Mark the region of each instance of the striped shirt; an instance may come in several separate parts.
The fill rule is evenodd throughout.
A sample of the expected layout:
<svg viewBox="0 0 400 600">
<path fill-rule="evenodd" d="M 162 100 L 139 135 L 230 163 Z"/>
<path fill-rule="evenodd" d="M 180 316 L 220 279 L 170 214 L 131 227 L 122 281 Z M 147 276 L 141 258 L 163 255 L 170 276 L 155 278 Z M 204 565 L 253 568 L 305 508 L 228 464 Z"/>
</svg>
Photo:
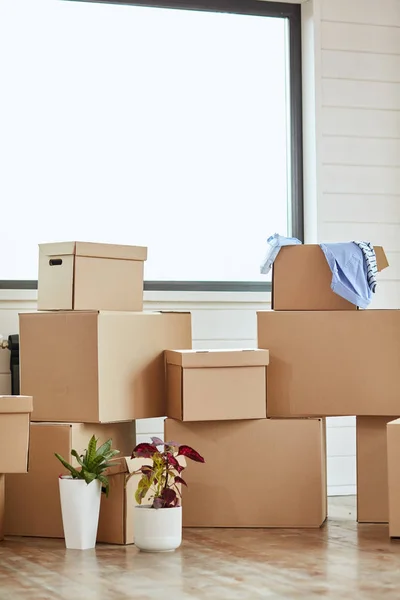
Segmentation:
<svg viewBox="0 0 400 600">
<path fill-rule="evenodd" d="M 376 277 L 377 271 L 378 273 L 376 255 L 373 247 L 371 243 L 367 242 L 362 242 L 356 241 L 355 244 L 362 250 L 367 270 L 367 279 L 370 290 L 375 293 L 377 285 Z"/>
</svg>

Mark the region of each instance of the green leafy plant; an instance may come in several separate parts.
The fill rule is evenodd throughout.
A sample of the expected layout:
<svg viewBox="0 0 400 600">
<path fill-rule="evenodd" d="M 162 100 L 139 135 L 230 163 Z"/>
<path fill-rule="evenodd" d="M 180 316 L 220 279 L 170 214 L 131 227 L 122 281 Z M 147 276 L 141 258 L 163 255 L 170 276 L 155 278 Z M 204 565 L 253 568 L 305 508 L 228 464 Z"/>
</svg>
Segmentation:
<svg viewBox="0 0 400 600">
<path fill-rule="evenodd" d="M 75 468 L 56 452 L 55 456 L 70 473 L 73 479 L 83 479 L 88 484 L 97 479 L 102 483 L 102 490 L 108 497 L 109 485 L 108 478 L 104 475 L 104 471 L 112 465 L 109 461 L 121 451 L 112 449 L 112 439 L 108 440 L 97 449 L 97 439 L 93 434 L 89 442 L 87 450 L 80 456 L 76 450 L 71 450 L 71 455 L 77 460 L 79 467 Z"/>
<path fill-rule="evenodd" d="M 196 451 L 192 448 L 186 445 L 180 445 L 175 442 L 168 442 L 164 443 L 160 438 L 152 437 L 150 443 L 140 443 L 134 448 L 131 458 L 145 458 L 152 459 L 152 465 L 145 465 L 131 475 L 141 473 L 142 475 L 135 494 L 135 500 L 140 505 L 147 494 L 151 491 L 150 498 L 152 501 L 152 508 L 158 509 L 163 508 L 171 508 L 180 506 L 180 485 L 188 485 L 181 476 L 182 472 L 185 467 L 179 463 L 178 458 L 180 456 L 191 459 L 193 461 L 201 463 L 205 462 L 204 458 Z"/>
</svg>

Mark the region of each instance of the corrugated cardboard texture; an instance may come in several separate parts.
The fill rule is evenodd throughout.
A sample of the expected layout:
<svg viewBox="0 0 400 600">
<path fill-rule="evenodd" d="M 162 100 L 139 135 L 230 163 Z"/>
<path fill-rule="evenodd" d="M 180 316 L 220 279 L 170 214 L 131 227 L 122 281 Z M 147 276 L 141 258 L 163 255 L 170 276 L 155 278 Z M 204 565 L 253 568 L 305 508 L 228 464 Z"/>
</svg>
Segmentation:
<svg viewBox="0 0 400 600">
<path fill-rule="evenodd" d="M 107 471 L 110 485 L 108 498 L 102 493 L 97 541 L 105 543 L 125 545 L 134 543 L 134 529 L 133 525 L 134 521 L 133 514 L 134 508 L 137 504 L 134 497 L 141 474 L 132 475 L 127 482 L 128 474 L 138 470 L 143 465 L 153 463 L 148 459 L 132 459 L 128 456 L 116 459 L 116 466 Z M 146 504 L 146 497 L 143 503 Z"/>
<path fill-rule="evenodd" d="M 0 540 L 1 542 L 4 538 L 4 529 L 5 509 L 5 476 L 4 474 L 0 474 Z"/>
<path fill-rule="evenodd" d="M 26 473 L 28 469 L 29 433 L 30 414 L 32 410 L 32 397 L 8 396 L 0 396 L 0 473 Z"/>
<path fill-rule="evenodd" d="M 11 395 L 11 373 L 1 374 L 0 372 L 0 395 Z"/>
<path fill-rule="evenodd" d="M 334 293 L 331 289 L 332 273 L 322 250 L 319 245 L 299 245 L 282 247 L 273 265 L 272 294 L 272 308 L 277 311 L 338 310 L 356 310 L 357 307 Z M 375 247 L 378 269 L 382 270 L 389 265 L 382 247 Z"/>
<path fill-rule="evenodd" d="M 10 372 L 10 351 L 7 349 L 0 348 L 0 374 L 9 374 Z"/>
<path fill-rule="evenodd" d="M 388 505 L 388 478 L 387 455 L 387 423 L 395 417 L 357 417 L 356 425 L 357 445 L 357 520 L 361 523 L 387 523 L 389 518 Z"/>
<path fill-rule="evenodd" d="M 64 537 L 60 505 L 58 476 L 66 472 L 54 455 L 56 451 L 69 462 L 76 465 L 71 455 L 71 449 L 76 449 L 80 454 L 84 451 L 91 436 L 96 435 L 101 443 L 112 437 L 113 447 L 120 450 L 122 455 L 130 454 L 135 444 L 135 428 L 133 423 L 124 423 L 105 425 L 59 424 L 48 424 L 32 423 L 31 428 L 30 461 L 29 473 L 25 475 L 7 475 L 6 482 L 6 515 L 5 524 L 6 534 L 15 535 L 45 537 Z"/>
<path fill-rule="evenodd" d="M 166 395 L 164 349 L 176 347 L 181 348 L 191 348 L 191 315 L 187 313 L 122 313 L 68 312 L 20 314 L 20 356 L 21 390 L 25 393 L 30 390 L 35 399 L 32 421 L 79 422 L 100 422 L 127 421 L 139 418 L 163 417 L 166 412 Z"/>
<path fill-rule="evenodd" d="M 208 421 L 266 418 L 266 366 L 249 367 L 199 368 L 184 368 L 167 364 L 167 416 L 185 421 Z"/>
<path fill-rule="evenodd" d="M 232 349 L 228 350 L 166 350 L 165 355 L 167 364 L 178 365 L 186 368 L 207 368 L 230 367 L 261 366 L 267 366 L 269 363 L 269 354 L 268 350 L 252 349 Z"/>
<path fill-rule="evenodd" d="M 248 421 L 198 423 L 188 423 L 167 419 L 165 423 L 165 438 L 194 447 L 205 459 L 205 465 L 189 461 L 183 476 L 189 487 L 183 490 L 183 522 L 185 527 L 319 527 L 326 520 L 326 488 L 325 423 L 318 419 L 279 420 L 268 419 Z"/>
<path fill-rule="evenodd" d="M 72 242 L 57 244 L 47 244 L 39 246 L 38 310 L 102 310 L 141 311 L 143 307 L 143 280 L 144 262 L 147 257 L 147 248 Z"/>
<path fill-rule="evenodd" d="M 366 310 L 362 311 L 341 311 L 285 312 L 267 311 L 258 313 L 258 344 L 260 348 L 268 348 L 270 352 L 270 364 L 268 368 L 267 395 L 267 413 L 269 417 L 320 416 L 385 416 L 400 413 L 400 402 L 398 387 L 400 356 L 400 310 Z"/>
<path fill-rule="evenodd" d="M 388 495 L 389 517 L 389 533 L 390 537 L 400 537 L 400 462 L 399 458 L 400 454 L 400 419 L 390 422 L 387 426 L 387 450 L 388 472 Z"/>
</svg>

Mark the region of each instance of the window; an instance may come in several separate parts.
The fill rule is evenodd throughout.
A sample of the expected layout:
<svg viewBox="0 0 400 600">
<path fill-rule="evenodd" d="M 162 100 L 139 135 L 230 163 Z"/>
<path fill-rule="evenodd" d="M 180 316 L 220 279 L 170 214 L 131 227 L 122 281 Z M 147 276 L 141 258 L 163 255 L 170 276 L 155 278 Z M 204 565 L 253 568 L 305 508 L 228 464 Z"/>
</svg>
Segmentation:
<svg viewBox="0 0 400 600">
<path fill-rule="evenodd" d="M 37 278 L 37 243 L 76 240 L 145 245 L 150 249 L 144 277 L 147 281 L 166 282 L 241 282 L 247 290 L 250 282 L 266 282 L 259 270 L 269 234 L 276 232 L 302 237 L 300 6 L 249 0 L 201 2 L 182 1 L 178 10 L 165 1 L 151 7 L 135 2 L 129 4 L 34 0 L 4 0 L 0 5 L 0 37 L 2 94 L 0 98 L 0 187 L 3 250 L 0 260 L 0 280 L 32 280 Z"/>
</svg>

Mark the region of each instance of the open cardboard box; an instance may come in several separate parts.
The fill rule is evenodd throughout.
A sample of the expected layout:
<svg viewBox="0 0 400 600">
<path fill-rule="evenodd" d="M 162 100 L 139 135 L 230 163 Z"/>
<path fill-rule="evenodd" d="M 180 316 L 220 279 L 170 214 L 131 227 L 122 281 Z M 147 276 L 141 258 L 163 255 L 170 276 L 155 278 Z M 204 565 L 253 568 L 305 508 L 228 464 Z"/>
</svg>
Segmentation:
<svg viewBox="0 0 400 600">
<path fill-rule="evenodd" d="M 15 396 L 0 396 L 0 540 L 4 539 L 5 497 L 5 473 L 27 473 L 28 469 L 28 465 L 30 432 L 30 416 L 33 406 L 33 401 L 32 397 Z"/>
<path fill-rule="evenodd" d="M 272 279 L 272 309 L 278 311 L 304 311 L 335 310 L 357 310 L 356 306 L 334 293 L 331 288 L 332 273 L 322 250 L 318 244 L 307 244 L 303 245 L 286 246 L 281 248 L 273 266 Z M 376 254 L 378 273 L 389 266 L 387 258 L 383 248 L 375 245 L 374 249 Z"/>
</svg>

